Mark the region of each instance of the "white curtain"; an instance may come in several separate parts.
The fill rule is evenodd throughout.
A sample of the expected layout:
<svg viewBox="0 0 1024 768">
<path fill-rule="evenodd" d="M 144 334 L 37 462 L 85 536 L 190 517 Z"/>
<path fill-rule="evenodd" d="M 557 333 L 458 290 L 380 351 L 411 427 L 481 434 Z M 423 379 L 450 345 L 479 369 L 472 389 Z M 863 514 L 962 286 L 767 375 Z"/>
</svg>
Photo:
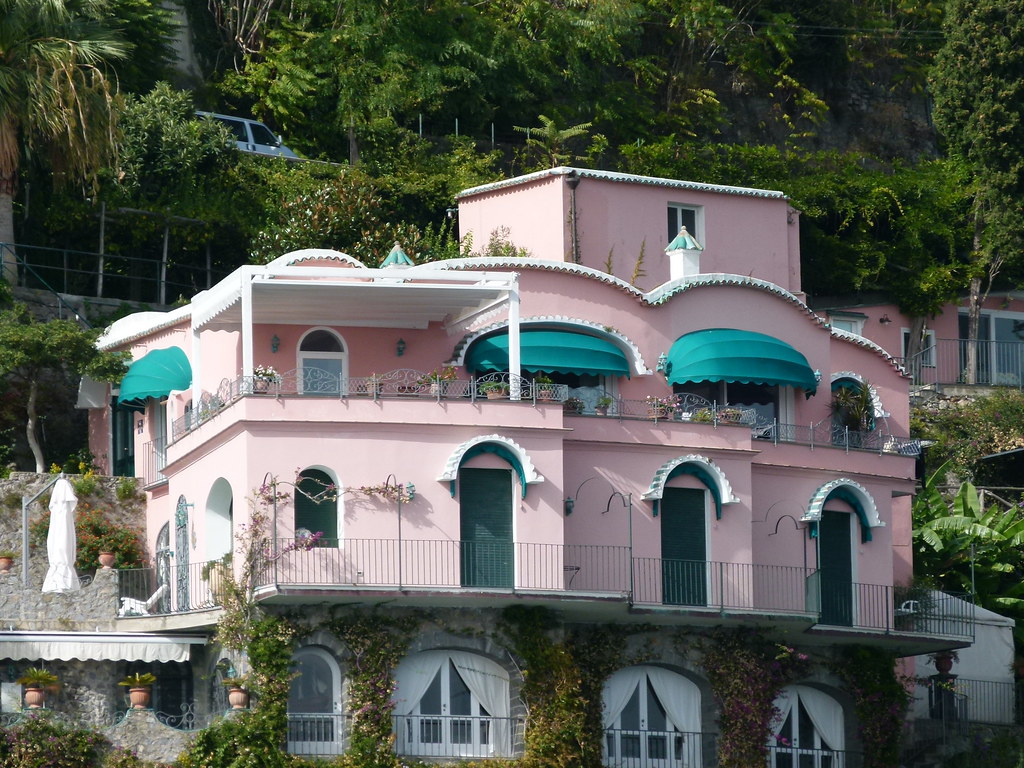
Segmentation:
<svg viewBox="0 0 1024 768">
<path fill-rule="evenodd" d="M 506 755 L 511 753 L 510 734 L 508 719 L 510 711 L 508 675 L 498 664 L 476 654 L 460 651 L 435 650 L 418 653 L 403 660 L 395 671 L 396 689 L 394 695 L 396 715 L 407 716 L 411 714 L 439 671 L 451 660 L 465 683 L 484 709 L 496 720 L 492 722 L 492 734 L 493 754 Z M 400 754 L 408 748 L 408 729 L 403 721 L 397 729 L 397 747 Z"/>
<path fill-rule="evenodd" d="M 450 651 L 449 655 L 457 671 L 480 704 L 495 719 L 491 724 L 492 742 L 490 754 L 496 756 L 505 756 L 511 754 L 510 733 L 508 717 L 510 712 L 509 693 L 509 681 L 507 672 L 494 662 L 478 655 L 461 651 Z"/>
<path fill-rule="evenodd" d="M 700 703 L 700 693 L 695 683 L 679 674 L 657 667 L 646 667 L 644 669 L 658 698 L 665 710 L 671 723 L 681 732 L 697 733 L 701 732 Z"/>
<path fill-rule="evenodd" d="M 778 736 L 787 718 L 795 705 L 795 693 L 793 686 L 788 686 L 781 691 L 774 701 L 774 705 L 779 711 L 779 716 L 772 726 L 772 731 L 774 736 Z M 773 740 L 768 746 L 776 746 L 777 741 Z"/>
<path fill-rule="evenodd" d="M 819 690 L 805 686 L 794 686 L 817 732 L 830 749 L 838 751 L 844 750 L 844 721 L 842 709 L 838 702 L 827 694 Z"/>
<path fill-rule="evenodd" d="M 643 667 L 628 667 L 613 674 L 605 683 L 603 696 L 604 710 L 603 724 L 606 729 L 611 728 L 625 707 L 643 675 Z"/>
</svg>

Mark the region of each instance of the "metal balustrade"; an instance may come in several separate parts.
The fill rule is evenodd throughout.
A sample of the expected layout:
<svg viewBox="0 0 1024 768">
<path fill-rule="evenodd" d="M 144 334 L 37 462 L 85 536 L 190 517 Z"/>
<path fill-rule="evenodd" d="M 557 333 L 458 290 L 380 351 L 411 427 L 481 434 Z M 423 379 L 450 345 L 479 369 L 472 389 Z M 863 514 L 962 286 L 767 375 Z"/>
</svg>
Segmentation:
<svg viewBox="0 0 1024 768">
<path fill-rule="evenodd" d="M 767 765 L 771 768 L 860 768 L 863 764 L 863 755 L 858 752 L 840 750 L 805 748 L 781 743 L 769 747 Z"/>
<path fill-rule="evenodd" d="M 942 680 L 936 675 L 918 680 L 915 696 L 928 704 L 927 718 L 941 720 L 960 719 L 968 723 L 978 723 L 1002 725 L 1013 725 L 1020 721 L 1017 683 L 970 679 L 952 676 L 947 680 Z"/>
<path fill-rule="evenodd" d="M 396 752 L 401 755 L 422 758 L 496 758 L 513 756 L 516 746 L 522 743 L 525 723 L 522 718 L 460 715 L 418 714 L 416 715 L 392 715 Z"/>
<path fill-rule="evenodd" d="M 166 438 L 159 438 L 145 444 L 142 451 L 144 463 L 141 474 L 143 487 L 148 487 L 167 480 L 163 472 L 167 462 L 166 455 L 167 442 Z"/>
<path fill-rule="evenodd" d="M 297 713 L 289 712 L 287 716 L 287 751 L 291 754 L 310 756 L 335 756 L 343 754 L 347 750 L 351 725 L 351 716 L 343 713 Z"/>
<path fill-rule="evenodd" d="M 219 560 L 191 563 L 185 566 L 169 562 L 156 568 L 118 569 L 119 597 L 118 616 L 123 617 L 169 614 L 207 609 L 219 606 L 223 595 L 224 584 L 223 575 L 226 566 Z"/>
<path fill-rule="evenodd" d="M 706 741 L 713 746 L 715 735 L 696 732 L 665 731 L 641 729 L 617 729 L 609 728 L 604 730 L 603 765 L 609 768 L 702 768 L 705 764 L 703 755 Z"/>
<path fill-rule="evenodd" d="M 802 613 L 815 612 L 815 607 L 808 605 L 806 582 L 812 571 L 798 567 L 719 562 L 677 560 L 641 557 L 633 559 L 634 585 L 634 602 L 638 604 L 652 604 L 720 610 Z"/>
<path fill-rule="evenodd" d="M 933 346 L 926 348 L 912 358 L 896 358 L 911 377 L 915 386 L 970 385 L 1024 387 L 1024 342 L 1008 341 L 954 339 L 936 339 Z"/>
<path fill-rule="evenodd" d="M 827 573 L 807 568 L 759 564 L 678 560 L 630 556 L 629 547 L 617 546 L 404 539 L 318 539 L 313 546 L 304 546 L 304 539 L 277 539 L 271 556 L 254 576 L 255 586 L 326 587 L 353 590 L 448 590 L 466 592 L 497 591 L 580 598 L 613 598 L 639 605 L 660 605 L 684 610 L 804 615 L 824 626 L 847 627 L 881 632 L 964 638 L 974 638 L 974 608 L 964 596 L 936 596 L 894 604 L 894 587 L 833 580 Z M 218 560 L 180 565 L 167 560 L 158 568 L 119 570 L 121 616 L 173 613 L 210 608 L 221 604 L 225 564 Z"/>
</svg>

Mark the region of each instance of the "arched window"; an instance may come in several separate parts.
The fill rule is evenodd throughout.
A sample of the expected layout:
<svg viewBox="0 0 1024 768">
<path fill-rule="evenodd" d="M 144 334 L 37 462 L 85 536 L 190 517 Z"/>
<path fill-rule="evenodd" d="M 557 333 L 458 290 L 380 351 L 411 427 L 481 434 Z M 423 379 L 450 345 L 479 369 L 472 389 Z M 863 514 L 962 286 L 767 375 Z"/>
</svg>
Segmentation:
<svg viewBox="0 0 1024 768">
<path fill-rule="evenodd" d="M 773 737 L 769 745 L 770 757 L 769 768 L 842 768 L 845 737 L 843 712 L 841 706 L 828 694 L 808 686 L 792 685 L 783 689 L 775 703 L 781 715 L 774 727 Z"/>
<path fill-rule="evenodd" d="M 438 650 L 419 653 L 405 658 L 396 671 L 395 715 L 398 754 L 423 757 L 491 757 L 508 756 L 511 751 L 509 684 L 508 673 L 494 662 L 477 654 L 461 651 Z"/>
<path fill-rule="evenodd" d="M 605 730 L 605 764 L 609 766 L 635 765 L 640 766 L 698 768 L 702 765 L 701 748 L 700 692 L 695 683 L 679 674 L 655 666 L 634 666 L 616 672 L 605 682 L 603 699 L 604 707 L 603 723 Z"/>
<path fill-rule="evenodd" d="M 330 330 L 318 329 L 307 333 L 300 342 L 298 356 L 298 363 L 302 373 L 301 377 L 303 394 L 320 395 L 336 395 L 344 393 L 344 383 L 347 377 L 347 354 L 343 343 L 337 335 Z"/>
<path fill-rule="evenodd" d="M 223 478 L 218 478 L 214 483 L 207 499 L 205 514 L 206 540 L 206 560 L 216 560 L 233 551 L 233 496 L 230 484 Z"/>
<path fill-rule="evenodd" d="M 338 546 L 338 522 L 337 493 L 328 490 L 336 485 L 333 478 L 324 471 L 317 469 L 304 469 L 301 474 L 301 479 L 297 485 L 294 501 L 295 513 L 294 527 L 296 537 L 321 532 L 320 546 Z"/>
<path fill-rule="evenodd" d="M 337 661 L 326 649 L 316 646 L 307 646 L 297 650 L 293 656 L 293 670 L 296 675 L 291 681 L 288 700 L 288 752 L 292 754 L 312 754 L 337 755 L 344 751 L 343 717 L 341 713 L 341 673 Z"/>
</svg>

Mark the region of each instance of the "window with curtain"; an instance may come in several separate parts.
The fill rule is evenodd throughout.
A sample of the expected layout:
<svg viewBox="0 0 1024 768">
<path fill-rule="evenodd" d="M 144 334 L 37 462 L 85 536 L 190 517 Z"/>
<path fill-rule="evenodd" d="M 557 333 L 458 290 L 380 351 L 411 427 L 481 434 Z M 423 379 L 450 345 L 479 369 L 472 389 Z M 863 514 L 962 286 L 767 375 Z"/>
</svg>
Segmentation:
<svg viewBox="0 0 1024 768">
<path fill-rule="evenodd" d="M 340 712 L 341 682 L 340 668 L 334 657 L 323 647 L 309 646 L 297 650 L 293 656 L 293 669 L 295 676 L 291 681 L 288 700 L 288 753 L 293 754 L 314 754 L 335 755 L 343 752 L 344 740 L 343 718 Z"/>
<path fill-rule="evenodd" d="M 405 659 L 396 670 L 395 716 L 396 746 L 399 754 L 422 757 L 498 757 L 511 755 L 509 679 L 506 671 L 490 659 L 470 652 L 441 650 L 418 653 Z"/>
<path fill-rule="evenodd" d="M 775 701 L 775 706 L 780 710 L 780 717 L 775 726 L 773 736 L 769 744 L 770 754 L 769 768 L 843 768 L 844 732 L 844 719 L 842 709 L 837 701 L 822 691 L 806 686 L 794 685 L 786 687 Z"/>
<path fill-rule="evenodd" d="M 621 670 L 612 675 L 605 684 L 603 696 L 604 710 L 603 722 L 605 730 L 604 759 L 607 766 L 638 765 L 647 768 L 699 768 L 702 764 L 700 706 L 700 691 L 693 682 L 679 674 L 655 666 L 636 666 Z"/>
</svg>

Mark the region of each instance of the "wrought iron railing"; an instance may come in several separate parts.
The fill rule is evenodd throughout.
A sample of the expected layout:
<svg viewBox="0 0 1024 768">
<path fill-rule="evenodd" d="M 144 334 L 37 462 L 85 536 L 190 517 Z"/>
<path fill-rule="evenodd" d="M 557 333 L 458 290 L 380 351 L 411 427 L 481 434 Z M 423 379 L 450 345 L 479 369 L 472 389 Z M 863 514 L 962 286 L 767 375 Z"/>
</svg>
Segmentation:
<svg viewBox="0 0 1024 768">
<path fill-rule="evenodd" d="M 473 402 L 501 400 L 535 405 L 539 403 L 560 403 L 567 415 L 707 424 L 716 427 L 725 424 L 748 426 L 756 439 L 780 443 L 789 443 L 916 456 L 920 451 L 919 440 L 875 431 L 860 431 L 834 427 L 830 419 L 809 426 L 789 425 L 766 420 L 754 409 L 720 405 L 693 395 L 624 399 L 596 390 L 572 389 L 560 384 L 551 385 L 504 373 L 495 373 L 469 379 L 433 379 L 430 374 L 410 369 L 404 369 L 363 377 L 342 377 L 317 369 L 296 369 L 271 377 L 241 377 L 234 380 L 224 379 L 215 392 L 204 392 L 201 399 L 172 424 L 172 438 L 177 439 L 200 426 L 241 398 L 247 396 L 394 399 Z"/>
<path fill-rule="evenodd" d="M 166 438 L 159 438 L 145 444 L 142 451 L 142 455 L 144 462 L 141 475 L 144 488 L 167 480 L 163 471 L 167 462 L 167 442 Z"/>
<path fill-rule="evenodd" d="M 287 717 L 287 749 L 290 754 L 313 756 L 334 756 L 343 754 L 347 750 L 352 716 L 341 713 L 289 713 Z"/>
<path fill-rule="evenodd" d="M 923 350 L 913 357 L 898 360 L 911 377 L 915 386 L 970 385 L 1001 386 L 1024 388 L 1024 342 L 1016 341 L 973 340 L 959 339 L 937 339 L 934 345 Z"/>
<path fill-rule="evenodd" d="M 918 679 L 916 697 L 927 702 L 929 719 L 949 719 L 958 718 L 970 723 L 1006 725 L 1017 724 L 1021 721 L 1018 697 L 1018 687 L 1012 680 L 1004 682 L 972 679 L 949 675 L 944 679 L 938 675 Z"/>
<path fill-rule="evenodd" d="M 221 559 L 182 565 L 171 563 L 155 568 L 118 569 L 119 594 L 118 615 L 123 618 L 178 613 L 212 608 L 220 605 L 225 586 L 224 575 L 226 567 Z"/>
<path fill-rule="evenodd" d="M 524 721 L 516 717 L 505 717 L 419 714 L 415 715 L 392 715 L 395 738 L 395 749 L 398 754 L 413 757 L 437 759 L 444 758 L 496 758 L 513 756 L 518 745 L 522 745 Z"/>
<path fill-rule="evenodd" d="M 924 600 L 906 600 L 899 604 L 894 603 L 895 590 L 892 586 L 857 583 L 835 578 L 826 571 L 817 570 L 808 577 L 808 601 L 819 615 L 818 625 L 848 627 L 878 631 L 973 639 L 975 626 L 974 607 L 967 596 L 945 595 Z"/>
<path fill-rule="evenodd" d="M 605 728 L 603 765 L 612 768 L 699 768 L 710 763 L 704 759 L 704 751 L 713 751 L 714 735 L 693 732 Z"/>
<path fill-rule="evenodd" d="M 858 752 L 840 750 L 805 748 L 780 743 L 769 747 L 768 768 L 861 768 L 863 761 L 863 755 Z"/>
</svg>

